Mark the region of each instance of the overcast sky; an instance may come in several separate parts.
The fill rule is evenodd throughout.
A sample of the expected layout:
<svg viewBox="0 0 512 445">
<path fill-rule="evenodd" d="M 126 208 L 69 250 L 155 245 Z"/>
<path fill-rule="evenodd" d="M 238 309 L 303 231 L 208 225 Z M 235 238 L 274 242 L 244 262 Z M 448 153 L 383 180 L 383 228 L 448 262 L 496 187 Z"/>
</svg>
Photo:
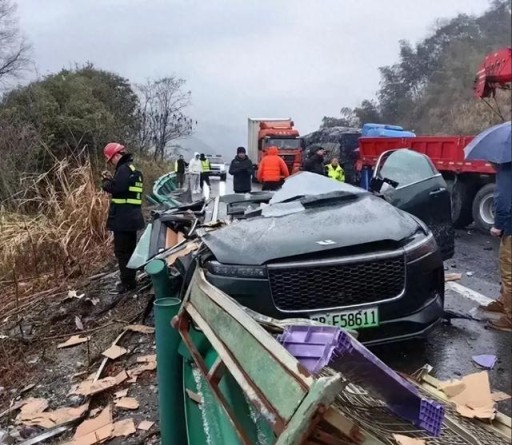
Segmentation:
<svg viewBox="0 0 512 445">
<path fill-rule="evenodd" d="M 211 146 L 246 144 L 246 117 L 293 117 L 298 128 L 304 134 L 316 129 L 324 115 L 336 116 L 342 106 L 357 106 L 364 98 L 371 98 L 378 87 L 379 77 L 378 67 L 396 62 L 398 54 L 398 40 L 405 39 L 415 42 L 423 38 L 439 18 L 453 17 L 458 13 L 482 13 L 490 3 L 486 0 L 172 0 L 18 0 L 18 13 L 23 31 L 33 46 L 33 54 L 39 74 L 47 74 L 80 62 L 90 61 L 100 68 L 114 71 L 136 82 L 155 77 L 174 75 L 187 79 L 187 86 L 192 92 L 193 104 L 189 112 L 200 122 L 196 135 Z"/>
</svg>

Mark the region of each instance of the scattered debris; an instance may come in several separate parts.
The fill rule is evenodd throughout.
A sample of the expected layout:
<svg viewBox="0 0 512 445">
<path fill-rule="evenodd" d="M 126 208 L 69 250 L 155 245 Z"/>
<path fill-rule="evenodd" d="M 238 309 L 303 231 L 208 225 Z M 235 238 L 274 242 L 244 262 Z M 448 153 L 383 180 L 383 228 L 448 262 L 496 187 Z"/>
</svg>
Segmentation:
<svg viewBox="0 0 512 445">
<path fill-rule="evenodd" d="M 25 420 L 30 420 L 37 414 L 41 413 L 47 409 L 49 405 L 48 401 L 46 399 L 36 398 L 31 398 L 26 400 L 25 400 L 23 404 L 21 405 L 21 409 L 19 414 L 17 420 L 21 422 Z"/>
<path fill-rule="evenodd" d="M 97 417 L 85 421 L 77 427 L 73 440 L 69 445 L 92 445 L 104 441 L 112 436 L 114 428 L 112 421 L 112 409 L 109 404 Z"/>
<path fill-rule="evenodd" d="M 88 396 L 96 394 L 102 392 L 120 384 L 125 381 L 129 377 L 126 371 L 122 371 L 114 377 L 106 377 L 102 379 L 96 381 L 86 380 L 72 388 L 69 395 L 79 395 Z"/>
<path fill-rule="evenodd" d="M 137 429 L 145 431 L 146 431 L 150 430 L 153 426 L 154 424 L 155 423 L 150 421 L 144 420 L 137 426 Z"/>
<path fill-rule="evenodd" d="M 511 399 L 512 397 L 512 396 L 504 392 L 500 391 L 496 391 L 491 394 L 491 396 L 494 402 L 499 402 Z"/>
<path fill-rule="evenodd" d="M 472 359 L 474 363 L 482 368 L 487 369 L 493 369 L 496 363 L 497 359 L 498 358 L 494 355 L 489 355 L 485 354 L 487 355 L 476 355 L 472 357 Z"/>
<path fill-rule="evenodd" d="M 38 426 L 47 429 L 58 427 L 73 421 L 78 420 L 83 417 L 89 408 L 89 404 L 87 403 L 76 408 L 68 407 L 61 408 L 54 411 L 46 412 L 36 412 L 29 415 L 25 413 L 21 412 L 17 419 L 21 424 L 29 426 Z"/>
<path fill-rule="evenodd" d="M 65 300 L 72 299 L 76 299 L 80 300 L 86 295 L 84 294 L 80 294 L 79 296 L 76 290 L 69 290 L 66 298 L 65 299 Z"/>
<path fill-rule="evenodd" d="M 458 413 L 467 418 L 490 419 L 494 419 L 496 415 L 495 404 L 491 394 L 489 378 L 487 371 L 471 374 L 464 377 L 460 380 L 456 380 L 448 382 L 441 382 L 438 388 L 448 396 L 449 401 L 454 402 Z"/>
<path fill-rule="evenodd" d="M 393 437 L 397 444 L 402 445 L 426 445 L 426 444 L 425 440 L 413 438 L 410 437 L 397 434 L 393 434 Z"/>
<path fill-rule="evenodd" d="M 112 345 L 106 350 L 102 353 L 102 355 L 112 360 L 114 360 L 122 356 L 128 352 L 126 349 L 116 345 Z"/>
<path fill-rule="evenodd" d="M 137 357 L 137 362 L 139 365 L 127 371 L 130 377 L 136 377 L 146 371 L 151 371 L 155 370 L 157 366 L 156 359 L 156 355 L 149 355 L 145 356 Z"/>
<path fill-rule="evenodd" d="M 458 273 L 449 273 L 445 274 L 445 282 L 454 281 L 458 281 L 462 279 L 462 274 Z"/>
<path fill-rule="evenodd" d="M 467 273 L 466 271 L 466 276 L 471 277 L 475 274 L 475 272 L 469 271 Z"/>
<path fill-rule="evenodd" d="M 155 328 L 153 327 L 142 325 L 129 325 L 125 327 L 125 330 L 144 334 L 152 334 L 155 332 Z"/>
<path fill-rule="evenodd" d="M 35 387 L 37 385 L 33 384 L 30 384 L 26 386 L 22 389 L 21 388 L 20 394 L 24 394 L 24 393 L 29 391 Z"/>
<path fill-rule="evenodd" d="M 84 330 L 84 326 L 82 321 L 78 315 L 76 315 L 75 318 L 75 324 L 77 328 L 77 329 L 82 331 Z"/>
<path fill-rule="evenodd" d="M 113 427 L 114 427 L 112 435 L 114 437 L 126 437 L 136 433 L 135 425 L 133 419 L 125 419 L 114 423 Z"/>
<path fill-rule="evenodd" d="M 115 403 L 116 407 L 123 409 L 133 410 L 138 409 L 139 405 L 139 403 L 135 398 L 131 397 L 125 397 L 118 399 Z"/>
<path fill-rule="evenodd" d="M 88 342 L 90 339 L 90 337 L 83 337 L 79 335 L 77 335 L 69 338 L 66 342 L 58 344 L 57 347 L 59 349 L 75 346 L 84 343 Z"/>
<path fill-rule="evenodd" d="M 201 395 L 191 391 L 192 390 L 186 389 L 186 392 L 189 398 L 198 404 L 202 404 L 202 399 Z"/>
<path fill-rule="evenodd" d="M 128 392 L 128 389 L 123 389 L 125 390 L 121 390 L 114 393 L 114 397 L 117 399 L 123 398 L 127 396 Z"/>
</svg>

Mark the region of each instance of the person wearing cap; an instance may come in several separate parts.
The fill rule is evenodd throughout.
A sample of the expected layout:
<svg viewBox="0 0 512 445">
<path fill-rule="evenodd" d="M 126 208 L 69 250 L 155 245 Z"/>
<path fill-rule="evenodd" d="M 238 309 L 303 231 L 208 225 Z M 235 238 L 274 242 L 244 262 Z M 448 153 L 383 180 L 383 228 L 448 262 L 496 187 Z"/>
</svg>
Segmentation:
<svg viewBox="0 0 512 445">
<path fill-rule="evenodd" d="M 333 158 L 330 163 L 326 165 L 327 176 L 332 179 L 339 182 L 345 182 L 345 176 L 344 171 L 339 162 L 337 158 Z"/>
<path fill-rule="evenodd" d="M 247 156 L 245 147 L 237 147 L 237 153 L 235 157 L 231 162 L 229 172 L 233 177 L 233 189 L 235 193 L 250 193 L 252 184 L 253 166 L 252 162 Z"/>
<path fill-rule="evenodd" d="M 321 146 L 315 145 L 309 146 L 309 154 L 308 158 L 304 161 L 303 170 L 322 175 L 326 176 L 326 171 L 324 163 L 325 150 Z"/>
<path fill-rule="evenodd" d="M 136 270 L 127 268 L 128 263 L 136 247 L 137 241 L 137 232 L 145 227 L 142 211 L 143 174 L 133 166 L 133 156 L 127 152 L 124 146 L 114 141 L 106 145 L 103 151 L 107 163 L 115 167 L 114 175 L 107 171 L 102 173 L 102 189 L 111 195 L 107 224 L 107 229 L 113 232 L 114 244 L 114 252 L 117 259 L 120 273 L 120 282 L 117 286 L 117 291 L 121 294 L 136 288 Z"/>
</svg>

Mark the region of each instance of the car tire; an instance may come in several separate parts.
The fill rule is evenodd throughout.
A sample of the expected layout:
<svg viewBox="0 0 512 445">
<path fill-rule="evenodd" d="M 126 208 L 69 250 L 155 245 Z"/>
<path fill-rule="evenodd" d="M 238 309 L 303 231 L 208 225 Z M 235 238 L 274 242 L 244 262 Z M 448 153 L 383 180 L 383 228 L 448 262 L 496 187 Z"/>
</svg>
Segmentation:
<svg viewBox="0 0 512 445">
<path fill-rule="evenodd" d="M 457 181 L 447 180 L 447 186 L 451 193 L 451 209 L 453 226 L 456 228 L 464 228 L 471 224 L 473 220 L 472 207 L 472 187 L 468 184 L 462 181 L 456 180 Z"/>
<path fill-rule="evenodd" d="M 221 174 L 220 177 L 220 181 L 226 181 L 226 176 L 227 178 L 226 174 Z"/>
<path fill-rule="evenodd" d="M 483 186 L 476 194 L 473 201 L 472 210 L 473 219 L 477 228 L 483 232 L 488 233 L 494 223 L 494 203 L 495 183 L 490 183 Z"/>
</svg>

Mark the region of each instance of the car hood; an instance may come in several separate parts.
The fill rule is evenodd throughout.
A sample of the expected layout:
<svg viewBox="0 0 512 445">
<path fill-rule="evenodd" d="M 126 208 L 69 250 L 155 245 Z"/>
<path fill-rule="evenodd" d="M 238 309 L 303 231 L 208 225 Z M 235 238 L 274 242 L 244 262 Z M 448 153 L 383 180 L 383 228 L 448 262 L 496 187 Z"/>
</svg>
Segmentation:
<svg viewBox="0 0 512 445">
<path fill-rule="evenodd" d="M 291 211 L 267 213 L 278 216 L 259 216 L 235 222 L 218 230 L 204 234 L 203 239 L 218 261 L 225 264 L 261 265 L 274 260 L 380 241 L 388 241 L 400 242 L 418 230 L 418 224 L 410 215 L 395 208 L 382 199 L 372 194 L 348 185 L 334 189 L 346 194 L 349 198 L 333 202 L 327 202 L 314 206 L 305 206 L 299 211 L 295 208 Z M 293 193 L 303 196 L 301 187 L 294 187 L 293 191 L 285 188 L 273 196 L 270 206 L 277 210 L 279 206 L 289 206 Z M 331 183 L 336 183 L 330 179 L 325 179 L 322 187 L 316 188 L 328 193 L 333 192 Z M 310 199 L 315 194 L 307 194 L 306 199 Z"/>
</svg>

